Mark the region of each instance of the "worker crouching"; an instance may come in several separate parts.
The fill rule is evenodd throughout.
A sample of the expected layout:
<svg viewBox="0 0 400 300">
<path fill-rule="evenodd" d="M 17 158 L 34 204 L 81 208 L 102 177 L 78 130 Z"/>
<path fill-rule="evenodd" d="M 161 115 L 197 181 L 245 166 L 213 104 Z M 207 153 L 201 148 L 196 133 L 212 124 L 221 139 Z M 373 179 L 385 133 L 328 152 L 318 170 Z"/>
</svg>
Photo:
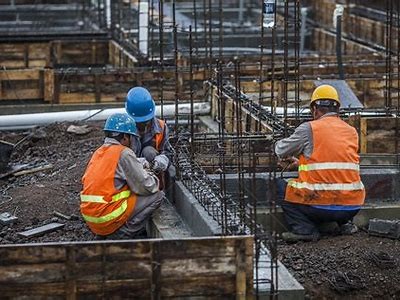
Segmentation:
<svg viewBox="0 0 400 300">
<path fill-rule="evenodd" d="M 129 147 L 132 139 L 138 134 L 135 121 L 126 114 L 114 114 L 108 118 L 104 126 L 105 136 L 105 142 L 92 156 L 82 179 L 83 189 L 81 193 L 81 213 L 88 226 L 98 239 L 126 239 L 146 237 L 145 230 L 146 223 L 153 211 L 160 206 L 164 193 L 159 191 L 159 182 L 155 175 L 145 170 L 141 161 Z"/>
<path fill-rule="evenodd" d="M 176 170 L 170 162 L 172 158 L 172 148 L 169 142 L 168 126 L 164 120 L 159 119 L 155 116 L 156 110 L 155 103 L 149 91 L 142 87 L 134 87 L 128 91 L 125 105 L 127 113 L 135 120 L 138 130 L 138 138 L 132 141 L 131 147 L 139 157 L 144 158 L 149 162 L 152 170 L 157 174 L 160 181 L 160 189 L 164 190 L 168 186 L 170 186 L 175 177 Z"/>
<path fill-rule="evenodd" d="M 290 232 L 283 233 L 282 238 L 288 241 L 304 240 L 305 241 L 316 240 L 321 236 L 317 226 L 327 222 L 337 222 L 340 227 L 341 233 L 346 234 L 356 232 L 356 227 L 351 222 L 362 206 L 365 198 L 365 190 L 359 173 L 358 135 L 356 130 L 338 117 L 340 102 L 336 89 L 328 85 L 322 85 L 315 90 L 312 96 L 310 107 L 314 120 L 300 125 L 291 136 L 276 143 L 275 151 L 279 158 L 290 160 L 298 164 L 299 177 L 288 181 L 287 184 L 280 182 L 280 185 L 286 185 L 284 199 L 282 206 L 286 220 L 290 228 Z"/>
</svg>

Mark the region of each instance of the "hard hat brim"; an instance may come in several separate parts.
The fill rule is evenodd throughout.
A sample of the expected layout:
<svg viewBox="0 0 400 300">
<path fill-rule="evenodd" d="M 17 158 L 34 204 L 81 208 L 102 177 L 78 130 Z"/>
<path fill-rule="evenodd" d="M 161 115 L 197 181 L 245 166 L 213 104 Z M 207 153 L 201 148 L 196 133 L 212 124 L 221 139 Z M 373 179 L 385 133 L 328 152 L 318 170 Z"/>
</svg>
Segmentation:
<svg viewBox="0 0 400 300">
<path fill-rule="evenodd" d="M 148 121 L 154 118 L 155 114 L 156 113 L 152 112 L 146 115 L 147 116 L 142 116 L 138 117 L 130 115 L 135 121 L 137 123 L 143 123 Z"/>
</svg>

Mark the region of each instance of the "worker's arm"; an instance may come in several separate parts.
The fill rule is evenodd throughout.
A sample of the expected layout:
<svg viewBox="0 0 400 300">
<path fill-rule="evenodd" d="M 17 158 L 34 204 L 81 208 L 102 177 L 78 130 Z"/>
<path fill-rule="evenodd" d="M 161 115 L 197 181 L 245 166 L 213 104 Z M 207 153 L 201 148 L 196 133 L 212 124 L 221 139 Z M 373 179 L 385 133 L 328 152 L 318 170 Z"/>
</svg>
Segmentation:
<svg viewBox="0 0 400 300">
<path fill-rule="evenodd" d="M 172 150 L 172 146 L 170 145 L 169 138 L 169 130 L 167 124 L 165 124 L 164 129 L 163 136 L 163 140 L 161 141 L 160 150 L 160 154 L 156 156 L 155 161 L 157 161 L 157 169 L 160 171 L 165 171 L 168 167 L 172 158 L 173 155 Z"/>
<path fill-rule="evenodd" d="M 313 149 L 313 145 L 312 136 L 311 126 L 309 122 L 306 122 L 297 127 L 294 133 L 290 136 L 277 142 L 275 145 L 275 152 L 280 159 L 283 159 L 299 155 L 303 153 L 306 157 L 310 157 L 312 153 Z"/>
<path fill-rule="evenodd" d="M 173 153 L 172 151 L 172 147 L 169 141 L 169 130 L 167 124 L 165 124 L 164 129 L 163 139 L 160 146 L 161 151 L 160 152 L 161 155 L 165 155 L 168 160 L 168 164 L 170 160 L 172 160 Z"/>
<path fill-rule="evenodd" d="M 116 177 L 118 176 L 122 179 L 126 181 L 131 191 L 139 195 L 150 195 L 156 193 L 159 189 L 159 182 L 157 177 L 153 174 L 149 172 L 144 169 L 142 163 L 136 156 L 132 150 L 127 148 L 122 152 L 117 168 L 117 172 Z"/>
</svg>

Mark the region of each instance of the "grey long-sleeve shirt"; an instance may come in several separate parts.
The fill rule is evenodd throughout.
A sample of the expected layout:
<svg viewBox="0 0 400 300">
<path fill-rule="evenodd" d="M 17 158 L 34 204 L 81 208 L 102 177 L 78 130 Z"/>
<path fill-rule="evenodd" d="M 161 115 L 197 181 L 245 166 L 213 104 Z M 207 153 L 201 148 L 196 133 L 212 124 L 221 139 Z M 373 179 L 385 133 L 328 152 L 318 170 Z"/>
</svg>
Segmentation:
<svg viewBox="0 0 400 300">
<path fill-rule="evenodd" d="M 275 145 L 275 152 L 280 159 L 287 158 L 293 156 L 298 156 L 301 154 L 308 158 L 310 158 L 313 152 L 313 136 L 311 127 L 310 122 L 305 122 L 297 127 L 294 133 L 290 136 L 277 142 Z M 320 118 L 336 115 L 336 113 L 327 113 Z"/>
<path fill-rule="evenodd" d="M 138 157 L 142 157 L 141 153 L 143 148 L 152 144 L 153 139 L 156 134 L 163 132 L 164 137 L 161 143 L 160 147 L 161 149 L 159 155 L 162 160 L 164 165 L 168 166 L 172 158 L 172 147 L 169 141 L 169 131 L 166 123 L 163 129 L 159 123 L 157 118 L 153 118 L 151 125 L 150 130 L 146 131 L 140 138 L 136 138 L 132 140 L 131 147 L 135 152 Z"/>
<path fill-rule="evenodd" d="M 118 189 L 122 188 L 126 183 L 130 190 L 138 195 L 146 196 L 158 192 L 159 188 L 159 183 L 158 179 L 155 175 L 150 172 L 146 171 L 143 167 L 142 163 L 135 154 L 130 148 L 126 147 L 122 152 L 118 163 L 115 175 L 114 182 L 116 188 Z M 119 145 L 120 143 L 116 140 L 112 138 L 105 138 L 104 145 Z"/>
</svg>

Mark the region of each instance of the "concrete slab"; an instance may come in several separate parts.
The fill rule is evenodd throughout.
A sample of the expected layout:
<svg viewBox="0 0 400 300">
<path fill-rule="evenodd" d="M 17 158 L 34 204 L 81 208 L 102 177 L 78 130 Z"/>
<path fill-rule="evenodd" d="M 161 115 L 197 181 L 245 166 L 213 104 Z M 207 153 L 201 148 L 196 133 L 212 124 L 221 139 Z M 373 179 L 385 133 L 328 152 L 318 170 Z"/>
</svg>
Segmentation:
<svg viewBox="0 0 400 300">
<path fill-rule="evenodd" d="M 179 214 L 183 220 L 188 226 L 195 236 L 206 236 L 221 235 L 222 231 L 221 227 L 207 212 L 199 203 L 196 199 L 190 192 L 183 184 L 182 182 L 177 181 L 175 184 L 175 196 L 173 200 L 176 209 Z"/>
<path fill-rule="evenodd" d="M 185 224 L 172 205 L 168 200 L 167 200 L 162 203 L 161 207 L 154 212 L 150 224 L 150 233 L 153 238 L 174 239 L 184 238 L 192 236 L 191 232 L 187 225 Z"/>
<path fill-rule="evenodd" d="M 378 204 L 396 202 L 400 201 L 400 170 L 393 168 L 382 168 L 378 169 L 372 168 L 365 168 L 360 171 L 361 175 L 361 179 L 366 189 L 366 204 Z M 248 200 L 253 198 L 248 195 L 251 193 L 255 195 L 260 206 L 268 204 L 266 199 L 267 191 L 267 187 L 269 175 L 266 173 L 256 173 L 255 186 L 251 176 L 245 173 L 245 194 L 248 196 Z M 226 174 L 227 183 L 227 189 L 229 193 L 234 195 L 238 193 L 238 186 L 237 181 L 239 177 L 235 174 Z M 284 178 L 288 179 L 298 177 L 298 172 L 284 172 Z M 209 177 L 218 182 L 220 178 L 219 175 L 209 175 Z"/>
<path fill-rule="evenodd" d="M 400 220 L 388 220 L 376 219 L 372 219 L 371 221 L 370 219 L 368 231 L 370 235 L 380 236 L 385 237 L 396 239 L 400 239 Z"/>
<path fill-rule="evenodd" d="M 278 260 L 278 281 L 279 299 L 292 300 L 304 299 L 305 291 L 302 285 L 294 278 L 283 264 Z M 260 259 L 258 273 L 260 278 L 271 280 L 271 273 L 269 259 L 270 261 L 270 256 L 268 252 L 267 254 L 261 256 Z M 258 299 L 271 299 L 269 292 L 269 284 L 261 284 L 259 287 L 259 295 Z"/>
</svg>

